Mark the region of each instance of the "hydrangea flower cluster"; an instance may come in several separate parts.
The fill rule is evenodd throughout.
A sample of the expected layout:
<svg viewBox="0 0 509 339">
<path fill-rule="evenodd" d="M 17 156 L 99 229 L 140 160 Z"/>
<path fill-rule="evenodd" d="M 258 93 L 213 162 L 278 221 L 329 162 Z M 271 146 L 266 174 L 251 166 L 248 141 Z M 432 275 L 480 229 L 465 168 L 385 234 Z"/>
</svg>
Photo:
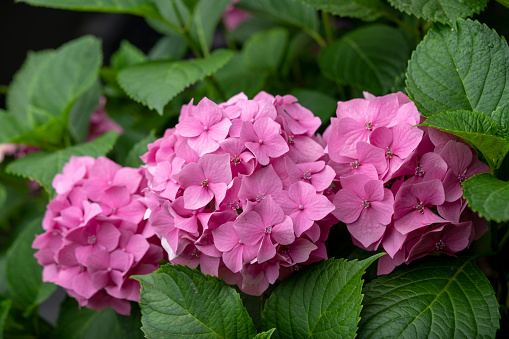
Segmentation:
<svg viewBox="0 0 509 339">
<path fill-rule="evenodd" d="M 479 238 L 486 230 L 486 223 L 473 215 L 462 196 L 461 183 L 472 175 L 488 171 L 488 167 L 477 159 L 477 154 L 472 148 L 455 137 L 432 128 L 412 127 L 420 123 L 421 118 L 415 106 L 402 92 L 378 97 L 365 92 L 365 99 L 355 99 L 345 102 L 338 102 L 337 115 L 324 135 L 330 159 L 328 165 L 335 169 L 338 189 L 333 201 L 336 208 L 333 214 L 346 225 L 356 245 L 367 250 L 375 250 L 380 244 L 388 254 L 379 259 L 378 274 L 389 274 L 396 266 L 436 252 L 451 255 L 468 247 L 473 240 Z"/>
<path fill-rule="evenodd" d="M 327 257 L 324 243 L 330 228 L 336 221 L 330 214 L 335 208 L 329 199 L 334 172 L 324 161 L 324 148 L 313 137 L 321 122 L 312 112 L 301 106 L 292 95 L 274 97 L 262 91 L 251 101 L 242 93 L 219 105 L 205 98 L 195 106 L 192 102 L 182 108 L 178 124 L 174 128 L 167 130 L 164 136 L 148 146 L 148 152 L 141 157 L 145 163 L 149 190 L 146 195 L 150 223 L 160 237 L 172 263 L 183 264 L 195 268 L 199 265 L 202 272 L 222 278 L 229 284 L 237 284 L 244 293 L 259 295 L 278 279 L 282 279 L 301 266 Z"/>
<path fill-rule="evenodd" d="M 56 198 L 49 203 L 43 221 L 44 233 L 37 236 L 32 246 L 38 250 L 35 255 L 40 265 L 44 266 L 43 273 L 43 281 L 52 282 L 63 287 L 69 295 L 77 299 L 80 305 L 93 309 L 103 309 L 110 306 L 120 314 L 130 315 L 130 300 L 139 302 L 140 285 L 137 281 L 128 278 L 133 275 L 147 274 L 157 269 L 163 257 L 163 251 L 158 240 L 149 224 L 142 218 L 147 210 L 140 191 L 147 185 L 141 169 L 125 168 L 102 156 L 96 160 L 90 157 L 71 157 L 70 161 L 64 166 L 62 174 L 56 175 L 52 183 L 57 193 Z"/>
</svg>

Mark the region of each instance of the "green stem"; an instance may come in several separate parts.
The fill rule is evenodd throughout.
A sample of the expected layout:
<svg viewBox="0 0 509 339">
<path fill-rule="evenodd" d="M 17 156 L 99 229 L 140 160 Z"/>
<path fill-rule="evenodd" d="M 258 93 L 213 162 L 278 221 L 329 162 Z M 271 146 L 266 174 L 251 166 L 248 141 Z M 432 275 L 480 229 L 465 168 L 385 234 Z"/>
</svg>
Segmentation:
<svg viewBox="0 0 509 339">
<path fill-rule="evenodd" d="M 334 39 L 330 22 L 330 19 L 328 13 L 324 11 L 322 11 L 321 13 L 323 24 L 324 22 L 324 28 L 326 36 L 327 43 L 329 43 L 330 44 Z"/>
<path fill-rule="evenodd" d="M 416 36 L 416 38 L 420 40 L 421 37 L 419 32 L 416 28 L 411 26 L 405 22 L 400 19 L 392 13 L 391 12 L 383 11 L 382 14 L 385 18 L 395 23 L 400 27 L 406 30 L 415 36 Z"/>
<path fill-rule="evenodd" d="M 428 21 L 422 28 L 422 32 L 424 36 L 428 30 L 432 27 L 433 23 L 433 21 Z"/>
<path fill-rule="evenodd" d="M 501 249 L 504 247 L 509 238 L 509 227 L 508 227 L 506 232 L 502 239 L 498 245 L 498 248 Z"/>
<path fill-rule="evenodd" d="M 209 81 L 220 95 L 223 102 L 226 102 L 228 99 L 225 92 L 224 91 L 217 80 L 217 79 L 214 74 L 213 74 L 208 77 Z"/>
<path fill-rule="evenodd" d="M 205 58 L 209 58 L 210 54 L 205 36 L 204 30 L 202 25 L 201 14 L 199 9 L 195 10 L 195 15 L 199 18 L 201 19 L 197 20 L 196 21 L 197 29 L 199 42 L 202 52 Z"/>
<path fill-rule="evenodd" d="M 316 41 L 322 48 L 327 46 L 327 43 L 319 33 L 311 29 L 305 28 L 304 31 Z"/>
</svg>

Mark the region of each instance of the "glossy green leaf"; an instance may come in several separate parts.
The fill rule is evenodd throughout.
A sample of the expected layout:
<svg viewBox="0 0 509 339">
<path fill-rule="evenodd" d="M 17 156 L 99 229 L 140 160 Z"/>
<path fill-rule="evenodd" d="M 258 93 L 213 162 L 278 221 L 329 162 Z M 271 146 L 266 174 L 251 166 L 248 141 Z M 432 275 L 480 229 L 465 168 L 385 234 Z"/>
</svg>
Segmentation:
<svg viewBox="0 0 509 339">
<path fill-rule="evenodd" d="M 393 6 L 399 10 L 423 19 L 447 24 L 455 26 L 457 18 L 465 18 L 481 12 L 486 7 L 488 0 L 389 0 L 392 6 Z"/>
<path fill-rule="evenodd" d="M 68 129 L 74 140 L 79 143 L 85 141 L 90 127 L 90 117 L 95 110 L 99 108 L 101 93 L 100 83 L 98 81 L 75 102 L 70 111 Z"/>
<path fill-rule="evenodd" d="M 334 0 L 298 0 L 317 9 L 343 17 L 351 17 L 361 19 L 367 21 L 373 21 L 380 17 L 384 8 L 383 3 L 379 0 L 344 0 L 340 1 Z"/>
<path fill-rule="evenodd" d="M 309 6 L 300 2 L 293 0 L 242 0 L 236 5 L 239 7 L 252 12 L 267 15 L 281 22 L 301 28 L 305 30 L 317 31 L 319 26 L 319 22 L 316 10 Z"/>
<path fill-rule="evenodd" d="M 328 124 L 331 117 L 335 116 L 336 111 L 337 107 L 337 99 L 334 98 L 322 92 L 314 90 L 304 89 L 298 89 L 291 92 L 291 94 L 298 98 L 298 103 L 305 107 L 313 112 L 315 116 L 318 116 L 321 120 L 323 124 Z"/>
<path fill-rule="evenodd" d="M 123 13 L 136 15 L 153 18 L 160 18 L 160 15 L 151 0 L 16 0 L 16 2 L 24 2 L 36 6 L 56 8 L 80 11 L 95 11 L 102 12 Z"/>
<path fill-rule="evenodd" d="M 456 29 L 446 26 L 440 25 L 430 31 L 414 52 L 408 66 L 406 87 L 410 98 L 415 102 L 421 114 L 426 116 L 446 111 L 465 110 L 481 112 L 489 115 L 498 107 L 509 101 L 509 48 L 505 39 L 479 22 L 470 20 L 458 20 Z"/>
<path fill-rule="evenodd" d="M 207 59 L 199 59 L 170 62 L 155 61 L 142 64 L 127 68 L 119 72 L 118 79 L 121 86 L 131 98 L 147 106 L 151 109 L 156 109 L 159 114 L 162 114 L 164 106 L 174 97 L 186 88 L 207 76 L 212 74 L 227 63 L 231 59 L 233 52 L 226 50 L 217 50 Z"/>
<path fill-rule="evenodd" d="M 24 122 L 17 119 L 11 114 L 5 111 L 0 109 L 0 143 L 4 143 L 8 142 L 20 134 L 29 131 L 29 128 Z"/>
<path fill-rule="evenodd" d="M 498 126 L 495 121 L 483 113 L 460 110 L 452 112 L 445 112 L 435 115 L 429 116 L 423 125 L 439 128 L 441 130 L 458 136 L 468 142 L 479 150 L 489 162 L 495 166 L 495 169 L 499 167 L 509 151 L 509 141 L 505 139 L 495 136 L 498 130 Z"/>
<path fill-rule="evenodd" d="M 107 132 L 107 133 L 90 142 L 70 147 L 53 152 L 39 152 L 30 154 L 24 157 L 11 162 L 6 168 L 7 172 L 25 177 L 38 182 L 46 189 L 51 197 L 54 193 L 51 183 L 55 175 L 62 172 L 62 168 L 71 156 L 88 156 L 97 157 L 106 155 L 113 146 L 118 136 L 116 132 Z"/>
<path fill-rule="evenodd" d="M 406 268 L 401 268 L 388 275 L 382 276 L 367 284 L 363 290 L 365 295 L 358 334 L 360 338 L 430 338 L 456 338 L 461 337 L 494 338 L 499 325 L 499 309 L 493 288 L 483 273 L 475 264 L 475 259 L 471 257 L 466 259 L 442 258 L 431 260 Z"/>
<path fill-rule="evenodd" d="M 252 339 L 268 339 L 272 337 L 272 334 L 277 330 L 274 328 L 267 331 L 260 333 L 259 333 Z"/>
<path fill-rule="evenodd" d="M 42 282 L 42 266 L 40 266 L 34 256 L 35 251 L 31 246 L 36 234 L 42 233 L 42 225 L 41 227 L 42 218 L 37 218 L 29 223 L 16 239 L 7 252 L 5 269 L 7 285 L 7 294 L 16 306 L 23 309 L 39 304 L 50 296 L 56 290 L 56 285 Z"/>
<path fill-rule="evenodd" d="M 52 118 L 56 117 L 66 122 L 73 103 L 91 87 L 96 80 L 99 68 L 102 62 L 101 44 L 97 38 L 86 36 L 67 43 L 56 50 L 48 50 L 40 52 L 31 52 L 20 71 L 16 74 L 7 94 L 6 100 L 8 111 L 15 116 L 18 120 L 25 121 L 31 126 L 42 125 Z"/>
<path fill-rule="evenodd" d="M 0 339 L 4 339 L 3 333 L 4 325 L 8 316 L 10 309 L 12 305 L 12 301 L 9 299 L 3 299 L 5 300 L 0 300 Z"/>
<path fill-rule="evenodd" d="M 119 49 L 112 55 L 111 60 L 111 66 L 117 70 L 121 70 L 127 67 L 142 63 L 147 61 L 147 56 L 139 49 L 128 41 L 127 40 L 123 40 L 120 45 Z"/>
<path fill-rule="evenodd" d="M 147 145 L 154 142 L 157 138 L 156 139 L 155 134 L 152 130 L 147 136 L 135 144 L 133 148 L 129 152 L 124 162 L 124 166 L 137 168 L 145 163 L 139 157 L 148 152 Z"/>
<path fill-rule="evenodd" d="M 274 291 L 264 306 L 262 322 L 264 329 L 276 328 L 272 338 L 307 338 L 311 337 L 330 338 L 355 338 L 361 307 L 362 296 L 361 292 L 363 284 L 362 276 L 369 265 L 383 254 L 378 254 L 361 261 L 347 261 L 343 259 L 331 259 L 315 264 L 284 280 Z"/>
<path fill-rule="evenodd" d="M 142 311 L 142 328 L 147 337 L 172 338 L 183 336 L 209 338 L 252 338 L 256 333 L 254 326 L 246 310 L 243 306 L 239 295 L 234 289 L 218 278 L 203 274 L 186 266 L 176 266 L 168 264 L 152 274 L 135 277 L 141 284 L 140 304 Z"/>
<path fill-rule="evenodd" d="M 323 75 L 332 80 L 342 84 L 355 86 L 379 95 L 388 93 L 395 83 L 395 78 L 405 71 L 411 50 L 402 32 L 395 28 L 378 24 L 357 29 L 345 35 L 339 40 L 322 49 L 319 55 L 318 62 Z"/>
<path fill-rule="evenodd" d="M 32 131 L 22 133 L 15 137 L 11 141 L 18 144 L 23 144 L 41 148 L 42 149 L 50 149 L 61 148 L 63 143 L 63 136 L 65 127 L 62 121 L 58 118 L 54 117 L 47 121 L 44 125 L 40 125 L 36 126 Z"/>
<path fill-rule="evenodd" d="M 235 53 L 228 63 L 223 68 L 219 69 L 215 75 L 217 80 L 227 97 L 230 97 L 239 93 L 240 92 L 244 92 L 248 97 L 252 97 L 262 90 L 268 77 L 268 71 L 259 71 L 251 70 L 240 53 Z"/>
<path fill-rule="evenodd" d="M 498 108 L 491 114 L 491 118 L 497 123 L 498 127 L 497 136 L 504 138 L 509 141 L 509 104 L 505 104 L 504 106 Z"/>
<path fill-rule="evenodd" d="M 489 220 L 493 220 L 498 222 L 509 221 L 509 183 L 498 179 L 487 173 L 482 173 L 473 176 L 465 181 L 462 186 L 464 192 L 463 196 L 467 199 L 469 207 L 481 216 Z"/>
<path fill-rule="evenodd" d="M 253 70 L 268 70 L 272 72 L 276 72 L 284 54 L 288 40 L 288 31 L 282 28 L 275 28 L 254 34 L 244 45 L 242 52 L 242 56 L 245 63 Z"/>
<path fill-rule="evenodd" d="M 77 339 L 99 338 L 116 339 L 140 339 L 144 338 L 143 333 L 140 328 L 141 326 L 141 315 L 138 307 L 132 307 L 130 316 L 124 316 L 117 314 L 112 308 L 107 308 L 103 310 L 97 311 L 82 307 L 80 308 L 75 300 L 71 298 L 67 298 L 61 306 L 54 338 L 57 339 L 66 339 L 70 338 Z"/>
</svg>

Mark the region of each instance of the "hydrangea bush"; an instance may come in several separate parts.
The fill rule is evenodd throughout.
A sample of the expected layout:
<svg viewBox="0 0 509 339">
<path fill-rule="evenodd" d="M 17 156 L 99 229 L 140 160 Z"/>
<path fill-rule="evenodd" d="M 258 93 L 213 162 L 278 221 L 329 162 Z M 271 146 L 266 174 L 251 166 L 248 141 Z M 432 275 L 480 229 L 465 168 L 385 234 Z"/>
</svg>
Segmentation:
<svg viewBox="0 0 509 339">
<path fill-rule="evenodd" d="M 32 5 L 72 10 L 123 13 L 142 17 L 162 38 L 148 51 L 123 40 L 110 60 L 103 60 L 100 39 L 92 36 L 79 37 L 54 50 L 30 52 L 5 92 L 5 107 L 0 113 L 0 337 L 144 338 L 207 337 L 224 338 L 505 337 L 509 334 L 508 257 L 509 101 L 509 48 L 503 35 L 509 27 L 492 13 L 509 13 L 507 1 L 342 0 L 128 0 L 18 0 Z M 50 304 L 59 311 L 47 311 Z"/>
</svg>

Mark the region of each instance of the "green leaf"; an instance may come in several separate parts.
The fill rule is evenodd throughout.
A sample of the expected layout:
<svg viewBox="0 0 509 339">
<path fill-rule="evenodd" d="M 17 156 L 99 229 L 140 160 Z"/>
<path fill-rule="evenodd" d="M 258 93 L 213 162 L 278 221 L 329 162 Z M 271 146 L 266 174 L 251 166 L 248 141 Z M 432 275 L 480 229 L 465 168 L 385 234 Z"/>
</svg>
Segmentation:
<svg viewBox="0 0 509 339">
<path fill-rule="evenodd" d="M 157 139 L 153 130 L 147 136 L 135 144 L 133 148 L 129 152 L 124 162 L 124 166 L 136 168 L 144 164 L 140 157 L 148 151 L 147 145 L 154 142 Z"/>
<path fill-rule="evenodd" d="M 180 33 L 184 30 L 188 30 L 191 38 L 197 46 L 201 47 L 202 53 L 204 49 L 209 50 L 212 44 L 214 34 L 215 34 L 217 25 L 226 7 L 230 2 L 230 0 L 217 0 L 213 1 L 205 0 L 200 0 L 193 9 L 190 9 L 189 0 L 154 0 L 160 12 L 164 17 L 164 19 L 172 25 L 166 26 L 153 20 L 150 21 L 150 24 L 155 26 L 157 30 L 163 32 L 163 34 L 174 33 Z"/>
<path fill-rule="evenodd" d="M 142 311 L 142 328 L 147 337 L 172 338 L 179 336 L 215 338 L 252 338 L 256 333 L 254 326 L 246 310 L 243 306 L 239 295 L 234 289 L 218 278 L 210 276 L 184 266 L 165 265 L 155 272 L 150 274 L 136 277 L 141 283 L 140 303 Z"/>
<path fill-rule="evenodd" d="M 479 13 L 486 7 L 488 0 L 389 0 L 392 6 L 393 6 L 399 10 L 423 19 L 455 26 L 457 18 L 466 18 Z"/>
<path fill-rule="evenodd" d="M 36 126 L 32 131 L 22 133 L 15 137 L 11 141 L 18 144 L 24 144 L 37 147 L 44 149 L 51 149 L 60 148 L 63 142 L 64 126 L 62 121 L 55 117 L 52 118 L 43 125 Z"/>
<path fill-rule="evenodd" d="M 504 106 L 498 108 L 492 113 L 491 118 L 497 123 L 498 127 L 497 136 L 504 138 L 509 141 L 509 104 L 505 104 Z"/>
<path fill-rule="evenodd" d="M 465 181 L 462 186 L 464 192 L 463 196 L 467 199 L 469 207 L 480 216 L 490 220 L 501 222 L 509 220 L 509 183 L 498 179 L 487 173 L 482 173 L 473 176 Z"/>
<path fill-rule="evenodd" d="M 344 338 L 354 338 L 360 318 L 362 296 L 361 292 L 363 283 L 362 277 L 367 267 L 383 254 L 377 254 L 363 261 L 339 259 L 330 259 L 306 268 L 284 280 L 272 294 L 264 306 L 262 322 L 264 329 L 276 328 L 273 338 L 307 338 L 315 336 L 326 338 L 331 338 L 340 336 Z"/>
<path fill-rule="evenodd" d="M 235 53 L 229 62 L 215 74 L 216 78 L 228 98 L 241 92 L 244 92 L 248 97 L 252 97 L 262 90 L 268 77 L 268 71 L 257 71 L 251 70 L 242 57 L 240 53 Z"/>
<path fill-rule="evenodd" d="M 438 258 L 412 267 L 399 269 L 389 275 L 382 276 L 367 284 L 363 291 L 365 295 L 358 334 L 360 338 L 375 337 L 422 338 L 433 337 L 438 338 L 477 337 L 494 338 L 499 325 L 499 315 L 498 305 L 493 288 L 483 273 L 475 264 L 475 257 L 465 259 L 452 259 Z"/>
<path fill-rule="evenodd" d="M 53 152 L 39 152 L 30 154 L 24 157 L 11 162 L 6 168 L 7 172 L 25 177 L 39 182 L 52 197 L 55 193 L 52 187 L 52 180 L 55 175 L 62 172 L 62 168 L 71 156 L 90 156 L 95 157 L 104 156 L 113 146 L 118 136 L 116 132 L 108 132 L 93 141 Z"/>
<path fill-rule="evenodd" d="M 314 90 L 303 89 L 292 90 L 291 94 L 295 96 L 298 100 L 301 105 L 307 108 L 313 112 L 317 116 L 321 119 L 322 123 L 327 124 L 330 122 L 330 118 L 335 115 L 337 107 L 337 100 L 334 98 L 322 92 Z"/>
<path fill-rule="evenodd" d="M 4 325 L 8 316 L 10 309 L 12 305 L 12 301 L 10 299 L 6 299 L 4 300 L 0 300 L 0 339 L 3 339 L 3 333 Z"/>
<path fill-rule="evenodd" d="M 56 290 L 56 285 L 42 282 L 42 266 L 40 266 L 34 256 L 35 251 L 31 246 L 36 234 L 42 233 L 42 228 L 41 226 L 42 218 L 37 218 L 29 223 L 23 231 L 19 235 L 9 249 L 6 258 L 6 269 L 7 293 L 17 307 L 25 309 L 41 303 Z"/>
<path fill-rule="evenodd" d="M 25 125 L 25 123 L 17 119 L 11 114 L 0 109 L 0 143 L 6 143 L 8 142 L 20 134 L 29 131 L 29 127 Z"/>
<path fill-rule="evenodd" d="M 509 0 L 497 0 L 497 2 L 508 8 L 509 8 Z"/>
<path fill-rule="evenodd" d="M 70 111 L 68 129 L 74 140 L 80 143 L 85 141 L 90 127 L 90 117 L 95 110 L 98 109 L 101 95 L 101 88 L 100 84 L 97 80 L 92 87 L 75 102 Z"/>
<path fill-rule="evenodd" d="M 148 58 L 151 60 L 178 60 L 183 58 L 187 50 L 187 43 L 182 35 L 174 34 L 170 36 L 165 36 L 158 40 L 157 42 L 148 53 Z"/>
<path fill-rule="evenodd" d="M 304 29 L 304 30 L 317 31 L 319 27 L 319 22 L 316 10 L 309 6 L 294 0 L 241 0 L 236 6 L 254 13 L 267 15 L 278 21 Z"/>
<path fill-rule="evenodd" d="M 96 11 L 101 12 L 124 13 L 159 19 L 161 17 L 151 0 L 16 0 L 16 2 L 24 2 L 31 5 L 79 11 Z"/>
<path fill-rule="evenodd" d="M 252 339 L 268 339 L 272 337 L 272 335 L 276 329 L 274 328 L 267 331 L 260 333 L 259 333 Z"/>
<path fill-rule="evenodd" d="M 111 66 L 117 70 L 121 70 L 127 67 L 136 65 L 147 61 L 147 56 L 139 49 L 126 40 L 122 40 L 119 49 L 112 55 L 111 60 Z"/>
<path fill-rule="evenodd" d="M 284 54 L 288 40 L 288 34 L 287 30 L 278 27 L 265 31 L 254 34 L 244 45 L 242 52 L 242 56 L 245 63 L 253 70 L 268 70 L 272 72 L 276 72 Z"/>
<path fill-rule="evenodd" d="M 99 339 L 143 339 L 143 333 L 140 328 L 141 324 L 141 317 L 139 309 L 136 304 L 132 303 L 131 315 L 129 317 L 120 315 L 110 308 L 99 311 L 92 310 L 84 307 L 80 308 L 75 300 L 71 298 L 67 298 L 61 306 L 54 338 L 59 339 L 65 339 L 69 338 L 78 339 L 86 339 L 90 338 Z"/>
<path fill-rule="evenodd" d="M 6 98 L 8 111 L 15 116 L 18 120 L 25 121 L 31 126 L 40 125 L 55 117 L 67 122 L 69 112 L 73 103 L 91 87 L 96 80 L 98 71 L 102 61 L 100 40 L 90 36 L 86 36 L 67 43 L 56 50 L 29 53 L 28 57 L 20 71 L 15 76 Z"/>
<path fill-rule="evenodd" d="M 387 93 L 394 84 L 394 79 L 404 71 L 411 49 L 401 31 L 385 25 L 378 24 L 359 28 L 345 35 L 339 40 L 322 49 L 319 55 L 318 62 L 323 75 L 332 80 L 344 84 L 355 86 L 378 95 Z"/>
<path fill-rule="evenodd" d="M 317 9 L 343 17 L 351 17 L 361 19 L 367 21 L 373 21 L 380 17 L 384 8 L 383 3 L 379 0 L 344 0 L 340 1 L 334 0 L 298 0 Z"/>
<path fill-rule="evenodd" d="M 406 88 L 410 98 L 415 102 L 421 114 L 426 116 L 446 111 L 465 110 L 481 112 L 489 115 L 498 107 L 509 101 L 509 48 L 504 38 L 499 36 L 485 25 L 473 20 L 458 20 L 457 29 L 452 29 L 447 26 L 439 26 L 431 30 L 413 53 L 408 66 Z"/>
<path fill-rule="evenodd" d="M 154 61 L 127 68 L 119 72 L 118 79 L 121 86 L 131 98 L 147 106 L 151 109 L 156 109 L 159 114 L 163 114 L 163 108 L 170 100 L 189 86 L 202 79 L 212 74 L 227 63 L 234 53 L 227 50 L 217 50 L 207 59 L 199 59 L 171 62 Z"/>
<path fill-rule="evenodd" d="M 0 183 L 0 209 L 3 208 L 5 202 L 7 197 L 7 192 L 4 185 Z"/>
<path fill-rule="evenodd" d="M 460 110 L 452 112 L 445 112 L 435 115 L 430 116 L 422 125 L 438 128 L 444 131 L 458 136 L 466 141 L 479 150 L 488 161 L 495 166 L 495 169 L 499 168 L 506 155 L 509 151 L 509 141 L 496 136 L 498 128 L 497 124 L 489 117 L 483 113 Z"/>
</svg>

